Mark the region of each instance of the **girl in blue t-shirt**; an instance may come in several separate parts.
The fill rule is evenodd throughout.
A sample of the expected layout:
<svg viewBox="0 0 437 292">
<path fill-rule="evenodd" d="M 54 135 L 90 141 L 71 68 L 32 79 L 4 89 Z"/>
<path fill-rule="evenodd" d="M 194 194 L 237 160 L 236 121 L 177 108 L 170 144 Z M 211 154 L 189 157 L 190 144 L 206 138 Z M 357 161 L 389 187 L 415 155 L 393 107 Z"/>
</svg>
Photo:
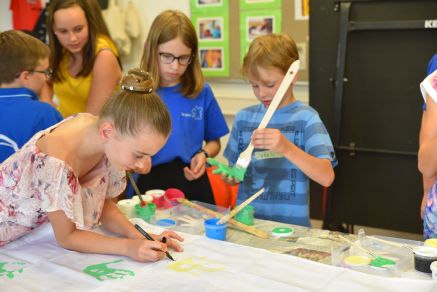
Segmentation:
<svg viewBox="0 0 437 292">
<path fill-rule="evenodd" d="M 172 132 L 166 144 L 153 158 L 151 171 L 146 175 L 140 175 L 138 179 L 138 186 L 142 192 L 151 189 L 179 188 L 184 192 L 187 198 L 214 204 L 213 193 L 205 169 L 207 158 L 216 156 L 220 150 L 220 138 L 229 132 L 225 119 L 209 85 L 205 84 L 202 74 L 198 56 L 198 42 L 196 32 L 190 20 L 186 15 L 179 11 L 167 10 L 158 15 L 152 23 L 145 45 L 141 63 L 142 68 L 151 73 L 157 87 L 157 92 L 167 106 L 171 114 L 172 124 Z"/>
</svg>

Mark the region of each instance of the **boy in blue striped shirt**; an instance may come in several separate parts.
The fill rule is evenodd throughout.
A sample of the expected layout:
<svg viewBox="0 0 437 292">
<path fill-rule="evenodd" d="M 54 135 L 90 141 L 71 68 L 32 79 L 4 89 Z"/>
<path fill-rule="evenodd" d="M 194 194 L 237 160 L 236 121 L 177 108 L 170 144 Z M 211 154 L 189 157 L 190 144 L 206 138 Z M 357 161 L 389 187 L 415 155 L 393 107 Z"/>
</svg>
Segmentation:
<svg viewBox="0 0 437 292">
<path fill-rule="evenodd" d="M 240 182 L 238 193 L 237 204 L 243 201 L 263 187 L 267 190 L 251 204 L 255 207 L 255 216 L 259 218 L 299 225 L 310 226 L 309 213 L 309 178 L 326 187 L 331 185 L 334 179 L 333 167 L 337 164 L 331 140 L 328 133 L 317 112 L 312 108 L 295 99 L 293 92 L 293 83 L 288 89 L 274 115 L 265 129 L 257 129 L 291 63 L 299 58 L 297 48 L 291 37 L 285 34 L 273 34 L 259 37 L 253 41 L 245 58 L 242 69 L 244 77 L 248 79 L 255 95 L 261 103 L 244 109 L 237 113 L 228 144 L 223 154 L 231 166 L 235 164 L 240 154 L 251 142 L 255 149 L 252 155 L 252 159 L 246 171 L 244 180 Z"/>
</svg>

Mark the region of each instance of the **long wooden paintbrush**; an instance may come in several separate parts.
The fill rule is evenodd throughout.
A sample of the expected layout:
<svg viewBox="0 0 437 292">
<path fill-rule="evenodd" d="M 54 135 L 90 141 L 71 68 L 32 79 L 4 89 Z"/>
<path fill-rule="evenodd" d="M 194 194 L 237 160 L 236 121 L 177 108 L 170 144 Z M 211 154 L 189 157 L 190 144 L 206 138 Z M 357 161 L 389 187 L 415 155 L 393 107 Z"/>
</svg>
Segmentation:
<svg viewBox="0 0 437 292">
<path fill-rule="evenodd" d="M 217 223 L 218 224 L 223 224 L 233 217 L 241 210 L 246 206 L 249 204 L 265 191 L 264 187 L 257 192 L 246 200 L 236 207 L 228 214 L 222 217 Z"/>
<path fill-rule="evenodd" d="M 274 113 L 278 107 L 288 89 L 296 77 L 298 71 L 300 66 L 300 61 L 296 59 L 290 66 L 283 79 L 266 112 L 257 129 L 262 129 L 266 127 Z M 244 178 L 245 172 L 251 160 L 252 153 L 254 149 L 252 143 L 249 143 L 248 147 L 241 153 L 234 167 L 237 171 L 235 177 L 238 181 L 242 181 Z"/>
<path fill-rule="evenodd" d="M 132 175 L 130 172 L 127 172 L 127 175 L 134 190 L 140 201 L 140 205 L 141 207 L 145 207 L 146 206 L 146 202 L 143 199 L 140 192 Z"/>
</svg>

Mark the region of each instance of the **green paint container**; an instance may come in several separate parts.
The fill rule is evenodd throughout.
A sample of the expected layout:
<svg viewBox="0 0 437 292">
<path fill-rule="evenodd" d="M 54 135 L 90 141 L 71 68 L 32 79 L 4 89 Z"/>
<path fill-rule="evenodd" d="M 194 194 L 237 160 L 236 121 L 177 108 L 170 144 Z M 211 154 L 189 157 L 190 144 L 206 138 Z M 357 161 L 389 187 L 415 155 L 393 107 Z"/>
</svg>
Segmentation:
<svg viewBox="0 0 437 292">
<path fill-rule="evenodd" d="M 238 212 L 235 218 L 238 222 L 245 224 L 250 226 L 254 224 L 254 217 L 255 209 L 252 205 L 248 205 Z"/>
<path fill-rule="evenodd" d="M 136 204 L 135 207 L 136 212 L 137 216 L 138 217 L 149 223 L 151 223 L 152 220 L 155 214 L 156 209 L 156 205 L 153 203 L 147 203 L 147 205 L 143 207 L 142 208 L 140 204 Z"/>
</svg>

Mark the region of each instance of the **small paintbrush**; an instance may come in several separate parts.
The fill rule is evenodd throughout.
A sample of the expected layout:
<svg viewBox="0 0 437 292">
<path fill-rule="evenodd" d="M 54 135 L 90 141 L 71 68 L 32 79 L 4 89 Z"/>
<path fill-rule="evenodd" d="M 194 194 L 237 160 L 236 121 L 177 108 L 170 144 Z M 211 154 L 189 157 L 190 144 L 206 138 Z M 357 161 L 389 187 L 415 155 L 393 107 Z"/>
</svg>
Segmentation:
<svg viewBox="0 0 437 292">
<path fill-rule="evenodd" d="M 127 172 L 127 175 L 134 190 L 140 201 L 140 205 L 141 207 L 145 207 L 146 206 L 146 202 L 143 199 L 138 188 L 134 179 L 131 173 L 129 172 Z"/>
</svg>

